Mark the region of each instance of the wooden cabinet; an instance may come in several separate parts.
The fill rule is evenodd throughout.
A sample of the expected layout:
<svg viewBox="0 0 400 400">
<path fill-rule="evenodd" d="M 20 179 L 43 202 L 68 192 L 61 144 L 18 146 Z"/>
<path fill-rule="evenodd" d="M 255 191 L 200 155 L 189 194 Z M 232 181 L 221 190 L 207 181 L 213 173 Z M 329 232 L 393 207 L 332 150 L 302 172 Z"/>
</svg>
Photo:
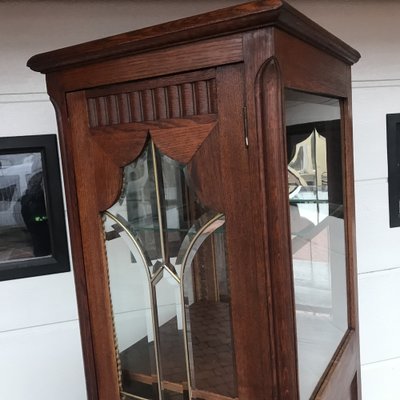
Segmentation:
<svg viewBox="0 0 400 400">
<path fill-rule="evenodd" d="M 277 0 L 258 1 L 35 56 L 27 64 L 33 69 L 46 74 L 48 90 L 58 115 L 88 394 L 91 400 L 141 399 L 178 400 L 360 399 L 356 290 L 350 66 L 360 58 L 358 53 L 285 3 Z"/>
</svg>

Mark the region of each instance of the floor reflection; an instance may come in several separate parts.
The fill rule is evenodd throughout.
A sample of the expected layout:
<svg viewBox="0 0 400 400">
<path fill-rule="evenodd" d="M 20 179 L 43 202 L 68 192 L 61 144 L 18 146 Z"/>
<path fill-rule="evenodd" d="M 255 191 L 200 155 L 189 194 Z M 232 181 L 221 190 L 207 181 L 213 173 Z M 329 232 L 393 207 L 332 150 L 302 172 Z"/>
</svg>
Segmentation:
<svg viewBox="0 0 400 400">
<path fill-rule="evenodd" d="M 0 262 L 13 261 L 13 260 L 30 258 L 34 256 L 33 249 L 31 242 L 31 238 L 29 232 L 25 229 L 17 227 L 14 228 L 6 227 L 5 228 L 0 226 Z"/>
</svg>

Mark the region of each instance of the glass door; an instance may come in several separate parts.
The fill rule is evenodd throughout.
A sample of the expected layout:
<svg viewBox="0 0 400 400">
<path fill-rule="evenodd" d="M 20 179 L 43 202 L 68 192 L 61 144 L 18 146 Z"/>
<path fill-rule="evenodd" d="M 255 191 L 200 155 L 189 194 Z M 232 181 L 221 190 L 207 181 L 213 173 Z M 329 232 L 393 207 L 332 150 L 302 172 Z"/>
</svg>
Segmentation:
<svg viewBox="0 0 400 400">
<path fill-rule="evenodd" d="M 306 400 L 311 398 L 348 329 L 348 318 L 346 266 L 345 231 L 342 169 L 340 107 L 339 100 L 286 89 L 285 97 L 289 195 L 289 201 L 296 314 L 299 381 L 300 387 L 300 400 Z"/>
<path fill-rule="evenodd" d="M 223 400 L 237 397 L 231 325 L 229 278 L 225 254 L 224 215 L 203 206 L 196 193 L 186 167 L 162 153 L 150 139 L 138 159 L 124 168 L 123 190 L 117 202 L 103 214 L 116 336 L 118 346 L 121 386 L 122 393 L 126 398 L 175 400 L 196 399 L 212 399 L 214 394 Z"/>
<path fill-rule="evenodd" d="M 82 241 L 76 245 L 84 257 L 78 265 L 85 271 L 91 340 L 88 351 L 93 350 L 96 389 L 101 400 L 131 399 L 144 400 L 219 400 L 260 399 L 273 393 L 274 366 L 271 362 L 271 338 L 264 270 L 265 264 L 261 232 L 257 210 L 262 202 L 252 183 L 260 181 L 250 166 L 259 160 L 249 157 L 250 151 L 245 140 L 243 64 L 235 64 L 211 69 L 73 93 L 67 96 L 73 136 L 72 140 L 74 169 L 79 207 L 79 225 Z M 143 120 L 129 121 L 137 115 Z"/>
</svg>

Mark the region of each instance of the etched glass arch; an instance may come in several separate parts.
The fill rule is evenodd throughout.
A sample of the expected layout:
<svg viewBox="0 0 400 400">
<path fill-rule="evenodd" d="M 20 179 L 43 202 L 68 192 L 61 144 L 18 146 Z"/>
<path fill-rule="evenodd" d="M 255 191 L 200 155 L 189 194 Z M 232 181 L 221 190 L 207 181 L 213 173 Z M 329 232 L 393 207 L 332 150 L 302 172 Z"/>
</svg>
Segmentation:
<svg viewBox="0 0 400 400">
<path fill-rule="evenodd" d="M 134 162 L 124 167 L 124 183 L 120 199 L 103 214 L 116 339 L 119 357 L 118 362 L 121 381 L 121 398 L 146 399 L 152 400 L 229 399 L 237 397 L 231 327 L 229 281 L 226 262 L 224 232 L 225 218 L 223 214 L 208 209 L 202 205 L 196 194 L 185 166 L 161 153 L 150 139 L 141 154 Z"/>
</svg>

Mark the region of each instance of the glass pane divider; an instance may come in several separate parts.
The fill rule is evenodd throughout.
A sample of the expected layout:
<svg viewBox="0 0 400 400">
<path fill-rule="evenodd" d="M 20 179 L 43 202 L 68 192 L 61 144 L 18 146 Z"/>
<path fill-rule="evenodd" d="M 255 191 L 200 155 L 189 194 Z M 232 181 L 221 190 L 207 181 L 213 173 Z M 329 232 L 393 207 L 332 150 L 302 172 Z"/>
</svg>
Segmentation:
<svg viewBox="0 0 400 400">
<path fill-rule="evenodd" d="M 169 257 L 166 246 L 167 241 L 165 229 L 164 228 L 166 219 L 163 211 L 165 208 L 162 203 L 164 196 L 162 196 L 163 188 L 163 179 L 161 169 L 161 163 L 158 158 L 155 147 L 154 143 L 151 139 L 151 147 L 153 167 L 155 189 L 156 193 L 156 200 L 158 219 L 159 224 L 160 240 L 161 252 L 163 263 L 169 262 Z"/>
<path fill-rule="evenodd" d="M 158 325 L 158 318 L 157 307 L 155 306 L 156 302 L 155 286 L 152 283 L 153 281 L 148 268 L 145 268 L 148 279 L 149 291 L 150 289 L 152 303 L 151 304 L 151 312 L 153 328 L 153 332 L 155 351 L 155 359 L 157 375 L 158 393 L 159 400 L 163 400 L 163 395 L 161 377 L 160 352 Z M 111 219 L 119 225 L 127 234 L 137 248 L 144 264 L 142 265 L 147 265 L 147 260 L 145 255 L 138 241 L 134 237 L 131 233 L 112 213 L 106 211 L 102 214 L 105 215 Z M 162 273 L 162 268 L 160 268 L 159 273 Z"/>
<path fill-rule="evenodd" d="M 145 266 L 151 266 L 151 262 L 148 256 L 146 251 L 144 250 L 139 242 L 130 231 L 120 220 L 121 217 L 118 217 L 114 215 L 108 211 L 104 211 L 102 215 L 105 215 L 114 221 L 123 231 L 127 235 L 138 251 L 143 262 Z M 151 279 L 149 270 L 146 267 L 146 272 L 149 278 L 150 279 Z"/>
<path fill-rule="evenodd" d="M 160 342 L 159 321 L 157 305 L 156 288 L 153 282 L 149 281 L 149 287 L 151 295 L 151 310 L 153 329 L 154 340 L 155 352 L 155 358 L 157 377 L 158 390 L 158 394 L 159 400 L 164 400 L 162 377 L 161 354 Z"/>
<path fill-rule="evenodd" d="M 221 225 L 225 222 L 225 218 L 223 213 L 218 213 L 211 219 L 202 227 L 200 229 L 195 235 L 190 242 L 186 251 L 183 257 L 181 265 L 182 265 L 180 273 L 181 277 L 182 281 L 183 280 L 184 272 L 188 262 L 191 251 L 194 247 L 195 245 L 198 241 L 211 226 L 218 221 L 224 221 Z M 209 234 L 205 236 L 204 239 L 207 237 L 217 229 L 213 229 Z"/>
<path fill-rule="evenodd" d="M 191 366 L 189 351 L 190 353 L 187 326 L 187 322 L 185 306 L 184 290 L 183 275 L 182 273 L 182 282 L 180 285 L 181 310 L 182 316 L 182 323 L 184 342 L 184 349 L 186 366 L 187 382 L 188 396 L 188 400 L 192 400 L 192 384 L 191 373 L 193 370 Z"/>
<path fill-rule="evenodd" d="M 172 270 L 167 264 L 164 264 L 164 267 L 178 284 L 179 285 L 181 285 L 181 280 Z"/>
</svg>

